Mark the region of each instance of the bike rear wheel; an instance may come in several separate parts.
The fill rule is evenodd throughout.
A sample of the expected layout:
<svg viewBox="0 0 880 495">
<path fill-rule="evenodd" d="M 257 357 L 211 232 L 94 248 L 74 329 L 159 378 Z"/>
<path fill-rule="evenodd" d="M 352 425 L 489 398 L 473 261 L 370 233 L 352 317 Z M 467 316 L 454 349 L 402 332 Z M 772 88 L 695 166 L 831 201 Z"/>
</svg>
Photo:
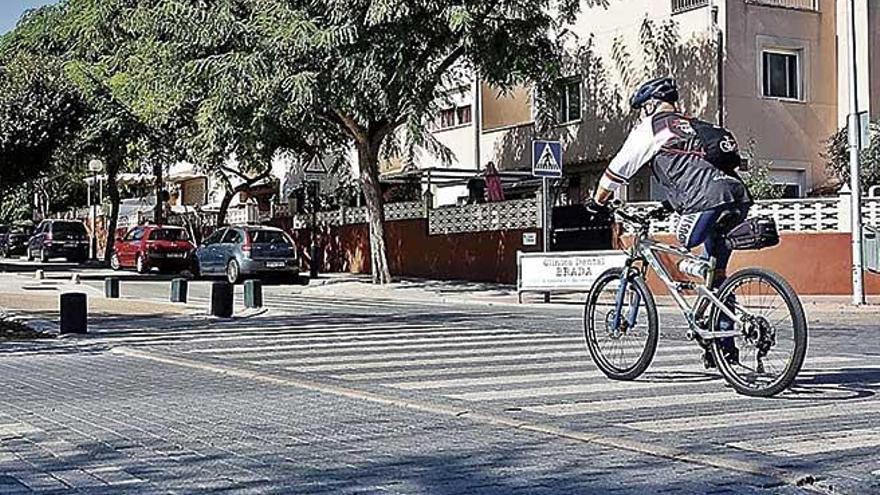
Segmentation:
<svg viewBox="0 0 880 495">
<path fill-rule="evenodd" d="M 719 339 L 713 340 L 712 347 L 719 370 L 731 386 L 740 394 L 758 397 L 768 397 L 776 395 L 790 387 L 803 365 L 807 348 L 807 324 L 800 300 L 788 282 L 778 274 L 767 270 L 752 268 L 738 272 L 725 281 L 717 292 L 720 301 L 730 301 L 734 313 L 739 317 L 746 315 L 747 323 L 734 325 L 738 333 L 733 339 L 738 352 L 738 360 L 725 359 L 726 350 Z M 717 329 L 724 317 L 719 309 L 713 306 L 710 321 L 713 329 Z"/>
<path fill-rule="evenodd" d="M 607 271 L 601 275 L 593 285 L 585 303 L 584 326 L 586 346 L 598 368 L 609 378 L 617 380 L 633 380 L 640 376 L 649 367 L 656 351 L 659 333 L 657 312 L 654 298 L 641 276 L 635 273 L 627 277 L 626 286 L 621 290 L 623 268 L 616 268 Z M 615 317 L 617 310 L 617 302 L 619 295 L 623 298 L 619 318 Z M 615 319 L 618 323 L 615 328 Z"/>
</svg>

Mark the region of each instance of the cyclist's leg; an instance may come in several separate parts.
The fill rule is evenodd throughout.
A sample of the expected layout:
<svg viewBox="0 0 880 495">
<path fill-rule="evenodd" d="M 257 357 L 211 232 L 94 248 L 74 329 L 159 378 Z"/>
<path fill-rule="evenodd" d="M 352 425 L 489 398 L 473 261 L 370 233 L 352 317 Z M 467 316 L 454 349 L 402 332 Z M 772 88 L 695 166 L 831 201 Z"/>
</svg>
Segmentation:
<svg viewBox="0 0 880 495">
<path fill-rule="evenodd" d="M 715 223 L 714 227 L 706 239 L 704 244 L 706 257 L 715 257 L 716 263 L 715 275 L 711 289 L 717 289 L 727 279 L 727 269 L 733 252 L 725 243 L 724 236 L 734 227 L 743 221 L 747 215 L 747 207 L 733 207 L 723 209 L 716 220 L 721 220 Z M 720 344 L 729 361 L 738 361 L 738 350 L 732 337 L 722 338 Z M 734 328 L 733 322 L 727 315 L 722 313 L 719 319 L 718 331 L 728 331 Z M 723 302 L 730 307 L 736 302 L 732 295 L 728 300 Z"/>
</svg>

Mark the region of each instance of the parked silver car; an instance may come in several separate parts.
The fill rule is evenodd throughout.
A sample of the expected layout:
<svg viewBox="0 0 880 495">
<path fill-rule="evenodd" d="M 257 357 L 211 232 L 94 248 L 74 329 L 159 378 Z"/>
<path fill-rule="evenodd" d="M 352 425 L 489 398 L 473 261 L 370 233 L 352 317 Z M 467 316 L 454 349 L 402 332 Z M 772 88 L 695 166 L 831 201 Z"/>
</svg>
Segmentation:
<svg viewBox="0 0 880 495">
<path fill-rule="evenodd" d="M 229 282 L 235 284 L 248 277 L 258 277 L 270 275 L 283 275 L 295 281 L 299 281 L 300 264 L 294 242 L 285 232 L 278 228 L 262 226 L 234 226 L 220 229 L 207 238 L 194 252 L 194 270 L 198 276 L 225 276 Z"/>
</svg>

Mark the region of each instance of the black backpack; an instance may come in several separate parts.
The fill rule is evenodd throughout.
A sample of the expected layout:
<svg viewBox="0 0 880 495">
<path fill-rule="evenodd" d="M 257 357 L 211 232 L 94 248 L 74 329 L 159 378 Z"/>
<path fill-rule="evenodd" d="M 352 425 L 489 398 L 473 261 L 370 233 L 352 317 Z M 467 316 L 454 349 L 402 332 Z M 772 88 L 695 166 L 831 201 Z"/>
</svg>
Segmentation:
<svg viewBox="0 0 880 495">
<path fill-rule="evenodd" d="M 727 129 L 708 122 L 697 119 L 690 119 L 693 128 L 701 142 L 706 161 L 728 174 L 734 174 L 736 169 L 741 166 L 742 160 L 736 139 L 732 132 Z"/>
</svg>

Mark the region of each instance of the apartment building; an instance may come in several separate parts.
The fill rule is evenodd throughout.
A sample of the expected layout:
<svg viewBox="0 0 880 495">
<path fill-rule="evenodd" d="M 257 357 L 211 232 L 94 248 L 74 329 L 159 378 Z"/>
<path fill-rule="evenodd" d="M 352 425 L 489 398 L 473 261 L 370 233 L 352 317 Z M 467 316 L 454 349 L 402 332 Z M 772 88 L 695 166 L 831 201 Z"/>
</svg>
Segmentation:
<svg viewBox="0 0 880 495">
<path fill-rule="evenodd" d="M 847 31 L 849 0 L 610 0 L 607 8 L 586 8 L 572 26 L 567 44 L 571 54 L 565 62 L 570 75 L 559 82 L 561 95 L 555 103 L 558 124 L 538 134 L 535 123 L 536 101 L 532 89 L 520 88 L 503 94 L 484 84 L 465 82 L 438 117 L 435 136 L 455 153 L 454 168 L 478 170 L 491 160 L 502 170 L 528 169 L 533 138 L 562 139 L 565 149 L 565 195 L 570 202 L 581 202 L 594 187 L 605 165 L 618 149 L 637 117 L 627 108 L 626 99 L 641 82 L 650 76 L 670 74 L 677 77 L 682 87 L 684 108 L 691 114 L 714 122 L 720 117 L 737 134 L 742 146 L 770 168 L 772 180 L 785 186 L 786 196 L 799 197 L 830 185 L 822 155 L 826 140 L 845 124 L 849 112 L 848 75 L 849 53 Z M 874 120 L 880 116 L 880 1 L 856 0 L 860 112 Z M 625 192 L 629 200 L 652 199 L 662 194 L 647 171 L 633 180 Z M 422 167 L 434 166 L 436 161 L 423 154 L 417 163 Z"/>
</svg>

